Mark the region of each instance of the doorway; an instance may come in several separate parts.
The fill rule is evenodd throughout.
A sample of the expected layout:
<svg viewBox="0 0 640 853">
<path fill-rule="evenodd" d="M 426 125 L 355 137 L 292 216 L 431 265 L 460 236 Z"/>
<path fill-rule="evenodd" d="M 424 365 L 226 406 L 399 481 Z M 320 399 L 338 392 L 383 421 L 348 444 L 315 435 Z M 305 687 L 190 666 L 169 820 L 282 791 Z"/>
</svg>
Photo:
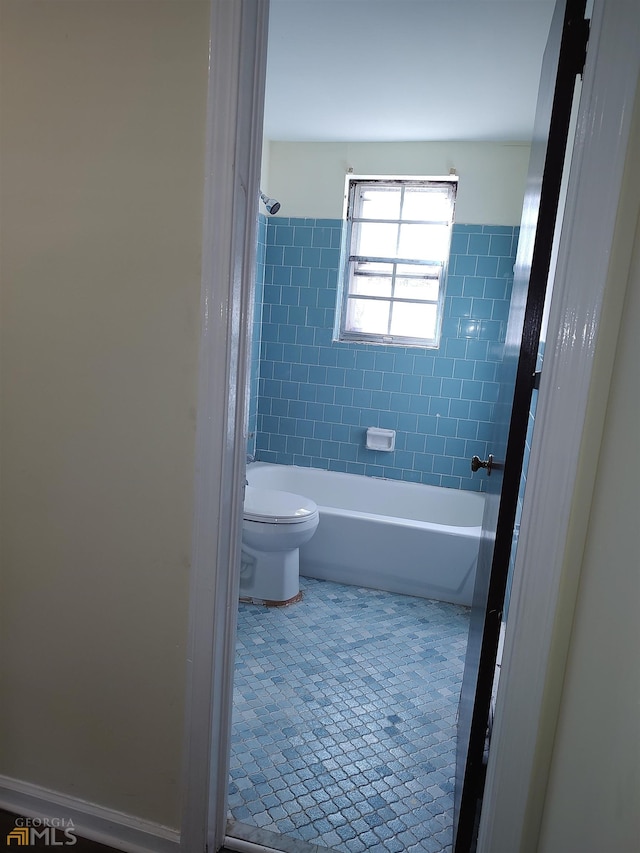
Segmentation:
<svg viewBox="0 0 640 853">
<path fill-rule="evenodd" d="M 474 418 L 489 421 L 491 408 L 490 395 L 494 376 L 495 364 L 489 352 L 491 344 L 499 345 L 501 333 L 504 341 L 504 330 L 500 328 L 501 322 L 500 317 L 505 319 L 508 312 L 508 296 L 506 292 L 508 281 L 507 272 L 512 269 L 515 257 L 515 242 L 514 227 L 501 224 L 495 225 L 486 221 L 482 225 L 476 222 L 468 223 L 467 214 L 463 205 L 461 209 L 461 224 L 459 233 L 453 235 L 458 245 L 455 253 L 459 258 L 451 282 L 451 294 L 457 286 L 456 301 L 462 303 L 461 311 L 472 313 L 472 304 L 484 314 L 471 317 L 449 313 L 448 319 L 451 324 L 455 323 L 457 331 L 463 321 L 468 320 L 461 335 L 451 335 L 451 346 L 447 343 L 447 354 L 442 355 L 451 362 L 458 362 L 447 377 L 445 365 L 441 373 L 439 359 L 429 354 L 423 359 L 430 370 L 429 375 L 419 388 L 417 396 L 420 405 L 428 405 L 429 409 L 422 409 L 425 421 L 431 417 L 434 421 L 433 433 L 437 433 L 437 415 L 449 416 L 454 410 L 453 405 L 446 399 L 446 412 L 444 408 L 446 395 L 456 393 L 450 386 L 456 385 L 458 394 L 455 407 L 456 433 L 452 435 L 434 434 L 428 447 L 423 446 L 422 450 L 433 453 L 436 444 L 441 445 L 444 457 L 445 440 L 448 448 L 457 443 L 462 445 L 459 459 L 455 460 L 455 469 L 458 474 L 458 488 L 461 480 L 459 462 L 468 470 L 468 458 L 476 452 L 485 458 L 487 449 L 484 442 L 478 437 L 477 428 L 474 433 L 472 453 L 469 440 L 463 441 L 461 437 L 471 433 L 458 432 L 458 428 L 476 427 L 472 417 L 464 417 L 461 410 L 465 406 L 468 414 L 473 402 Z M 274 339 L 268 338 L 265 345 L 281 352 L 279 359 L 275 356 L 269 359 L 272 363 L 269 375 L 279 381 L 288 382 L 292 379 L 287 354 L 281 351 L 295 349 L 294 345 L 286 346 L 287 341 L 306 340 L 310 343 L 317 342 L 321 334 L 330 333 L 330 322 L 328 329 L 322 328 L 321 321 L 317 322 L 318 328 L 314 329 L 315 322 L 309 323 L 310 312 L 302 310 L 298 312 L 305 317 L 289 324 L 273 322 L 278 308 L 278 318 L 283 312 L 284 306 L 294 306 L 298 310 L 301 296 L 296 293 L 300 283 L 298 279 L 293 281 L 294 274 L 299 274 L 299 266 L 292 262 L 272 266 L 274 270 L 269 281 L 269 289 L 275 292 L 273 304 L 269 304 L 268 324 L 277 328 L 269 329 Z M 307 207 L 304 212 L 309 215 L 303 220 L 283 218 L 287 213 L 287 201 L 276 184 L 277 176 L 275 170 L 270 170 L 270 183 L 267 189 L 270 195 L 278 196 L 283 205 L 277 217 L 269 220 L 269 228 L 273 225 L 276 236 L 271 242 L 271 248 L 281 250 L 282 255 L 304 251 L 304 246 L 298 247 L 293 236 L 291 245 L 285 244 L 280 246 L 277 235 L 278 230 L 294 234 L 297 228 L 313 233 L 313 224 L 311 214 L 317 212 Z M 237 767 L 238 778 L 233 782 L 231 794 L 238 802 L 238 815 L 247 814 L 243 809 L 254 807 L 259 809 L 251 819 L 264 826 L 273 827 L 275 823 L 270 819 L 269 810 L 243 796 L 237 788 L 242 772 L 241 767 Z M 285 456 L 291 455 L 284 422 L 280 421 L 272 427 L 274 447 L 283 446 L 284 463 L 292 461 Z M 452 487 L 454 462 L 448 458 L 449 474 L 437 465 L 428 472 L 431 477 L 438 477 L 438 484 Z M 263 786 L 267 798 L 274 797 L 274 793 L 257 766 L 250 780 L 256 787 Z M 330 243 L 325 245 L 311 236 L 308 242 L 318 253 L 324 248 L 335 252 Z M 273 413 L 284 411 L 281 406 L 280 388 L 274 393 L 271 409 Z M 314 316 L 321 311 L 324 316 L 328 311 L 328 303 L 313 304 Z M 428 431 L 428 427 L 421 421 L 419 427 L 417 415 L 413 414 L 415 421 L 414 432 Z M 327 218 L 322 218 L 323 231 L 328 231 L 334 223 Z M 300 439 L 292 434 L 291 446 L 303 444 Z M 311 271 L 327 275 L 327 271 L 320 265 Z M 518 222 L 523 202 L 520 198 L 516 207 Z M 283 806 L 275 797 L 273 801 L 274 812 Z M 351 145 L 351 155 L 357 160 L 356 145 Z M 438 412 L 433 408 L 431 397 L 437 398 Z M 412 361 L 411 378 L 415 380 L 415 361 Z M 471 400 L 473 388 L 477 388 L 479 396 Z M 459 149 L 458 155 L 463 162 L 466 154 Z M 472 320 L 478 321 L 474 331 L 470 329 Z M 297 362 L 296 367 L 307 368 L 311 366 Z M 428 386 L 431 392 L 428 400 L 424 389 Z M 310 341 L 306 336 L 310 331 L 320 333 L 312 335 Z M 336 204 L 341 205 L 340 186 Z M 495 341 L 489 334 L 490 329 L 496 332 Z M 501 253 L 497 247 L 506 243 L 506 247 Z M 403 377 L 397 373 L 394 378 L 400 382 Z M 472 473 L 465 469 L 469 482 Z M 313 807 L 321 807 L 323 803 L 313 803 Z M 483 419 L 479 413 L 481 409 L 486 413 Z M 299 339 L 298 332 L 304 332 L 305 336 Z M 300 290 L 300 294 L 307 295 L 308 290 Z M 240 764 L 240 757 L 233 755 L 234 759 Z M 321 365 L 316 370 L 316 374 L 323 370 Z M 522 146 L 525 151 L 524 161 L 529 150 Z M 274 451 L 269 447 L 270 460 Z M 282 817 L 285 822 L 289 819 L 288 815 Z M 390 170 L 397 171 L 397 167 L 391 166 Z M 315 441 L 314 446 L 319 446 L 321 442 Z M 498 297 L 498 287 L 503 289 Z M 450 785 L 451 780 L 447 779 L 445 784 Z M 314 173 L 312 166 L 307 172 Z M 481 482 L 478 477 L 473 484 Z M 329 387 L 324 383 L 323 391 Z M 345 403 L 342 394 L 340 402 Z M 254 763 L 248 759 L 248 766 Z M 390 352 L 384 356 L 393 356 Z M 473 351 L 473 358 L 468 357 Z M 334 396 L 329 402 L 334 403 Z M 309 835 L 314 840 L 318 837 Z M 504 162 L 501 169 L 504 173 Z M 462 372 L 457 372 L 458 366 Z M 470 482 L 466 487 L 472 487 Z M 276 226 L 279 221 L 282 225 Z"/>
<path fill-rule="evenodd" d="M 202 825 L 201 822 L 189 820 L 189 810 L 193 802 L 193 786 L 188 786 L 191 790 L 191 802 L 187 801 L 187 807 L 185 811 L 185 839 L 189 831 L 189 827 L 195 824 Z M 210 844 L 221 844 L 221 830 L 219 821 L 217 825 L 212 817 L 210 824 L 212 827 L 212 834 L 210 837 Z M 219 789 L 216 793 L 215 784 L 212 789 L 213 795 L 209 803 L 209 809 L 212 816 L 216 811 L 216 809 L 224 798 L 221 799 Z M 224 626 L 224 630 L 216 629 L 219 641 L 224 646 L 225 641 L 229 635 L 229 619 Z M 216 708 L 224 710 L 224 701 L 219 702 L 220 693 L 214 690 L 214 717 L 216 714 Z M 204 791 L 204 801 L 208 801 L 206 794 L 208 787 L 208 777 L 203 779 L 203 786 L 197 790 Z M 239 473 L 242 468 L 242 461 L 239 456 L 236 462 L 236 478 L 239 479 Z M 206 700 L 206 723 L 210 725 L 209 709 L 211 706 L 207 695 Z M 220 718 L 216 716 L 216 722 L 220 724 L 216 726 L 216 731 L 224 731 L 224 720 L 220 721 Z M 202 750 L 203 736 L 204 729 L 201 727 L 198 753 L 201 754 Z M 200 685 L 204 684 L 211 683 L 210 677 L 205 674 L 204 678 L 198 682 Z M 198 809 L 197 804 L 192 809 L 202 815 L 202 806 Z M 227 599 L 228 602 L 233 603 L 233 590 L 231 590 L 231 594 Z M 224 753 L 224 737 L 223 737 L 220 751 Z M 196 845 L 187 848 L 190 849 L 201 849 Z M 193 713 L 191 716 L 191 723 L 195 722 Z M 197 712 L 199 707 L 197 702 L 195 702 L 196 710 Z M 215 769 L 216 763 L 215 754 L 213 763 Z M 193 772 L 190 774 L 192 781 L 195 774 Z M 195 761 L 191 763 L 195 766 L 198 763 Z M 207 760 L 207 771 L 209 767 L 209 763 Z M 202 769 L 202 762 L 200 762 L 200 769 Z M 218 583 L 218 591 L 221 587 Z M 233 624 L 231 624 L 231 630 L 233 630 Z M 220 685 L 220 679 L 216 683 Z M 217 811 L 218 815 L 220 811 L 218 807 Z M 200 637 L 204 636 L 201 631 Z M 223 763 L 224 762 L 220 762 L 220 767 Z M 207 645 L 205 637 L 205 646 Z M 218 779 L 222 778 L 218 775 Z"/>
</svg>

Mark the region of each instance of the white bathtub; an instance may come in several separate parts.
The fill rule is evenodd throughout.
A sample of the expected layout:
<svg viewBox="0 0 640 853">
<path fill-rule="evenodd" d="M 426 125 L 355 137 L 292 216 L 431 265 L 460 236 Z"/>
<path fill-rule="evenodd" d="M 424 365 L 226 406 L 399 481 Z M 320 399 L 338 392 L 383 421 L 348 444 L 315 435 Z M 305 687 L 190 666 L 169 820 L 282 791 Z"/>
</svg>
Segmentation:
<svg viewBox="0 0 640 853">
<path fill-rule="evenodd" d="M 294 466 L 255 462 L 247 467 L 247 479 L 252 486 L 288 491 L 311 498 L 319 506 L 320 522 L 314 537 L 300 549 L 300 573 L 304 576 L 471 606 L 484 504 L 484 496 L 464 491 Z"/>
</svg>

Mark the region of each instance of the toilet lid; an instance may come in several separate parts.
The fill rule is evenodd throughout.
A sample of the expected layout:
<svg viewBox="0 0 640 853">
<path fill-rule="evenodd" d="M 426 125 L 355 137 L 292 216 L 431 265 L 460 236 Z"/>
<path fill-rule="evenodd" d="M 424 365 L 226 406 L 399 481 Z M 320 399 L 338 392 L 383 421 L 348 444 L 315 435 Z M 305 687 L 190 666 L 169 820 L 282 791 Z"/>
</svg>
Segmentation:
<svg viewBox="0 0 640 853">
<path fill-rule="evenodd" d="M 268 522 L 273 524 L 284 523 L 296 523 L 306 521 L 318 512 L 317 506 L 313 501 L 302 496 L 287 492 L 245 486 L 244 515 L 245 520 Z"/>
</svg>

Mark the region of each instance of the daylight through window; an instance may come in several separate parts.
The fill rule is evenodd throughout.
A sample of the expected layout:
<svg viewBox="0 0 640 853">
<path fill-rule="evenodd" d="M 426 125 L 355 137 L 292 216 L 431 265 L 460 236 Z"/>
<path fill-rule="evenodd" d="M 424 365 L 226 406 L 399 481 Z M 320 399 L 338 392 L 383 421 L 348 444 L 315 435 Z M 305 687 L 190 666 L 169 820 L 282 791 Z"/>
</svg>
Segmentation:
<svg viewBox="0 0 640 853">
<path fill-rule="evenodd" d="M 337 312 L 336 336 L 338 340 L 438 347 L 443 307 L 445 279 L 450 246 L 457 182 L 457 178 L 366 178 L 349 176 L 347 180 L 346 227 Z"/>
</svg>

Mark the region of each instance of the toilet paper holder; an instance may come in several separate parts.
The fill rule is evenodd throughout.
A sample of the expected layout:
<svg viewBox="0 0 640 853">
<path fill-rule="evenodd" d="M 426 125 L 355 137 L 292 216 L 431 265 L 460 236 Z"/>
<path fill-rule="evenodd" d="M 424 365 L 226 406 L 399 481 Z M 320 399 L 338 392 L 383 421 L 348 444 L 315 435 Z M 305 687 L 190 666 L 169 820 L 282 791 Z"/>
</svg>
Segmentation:
<svg viewBox="0 0 640 853">
<path fill-rule="evenodd" d="M 369 427 L 366 431 L 366 447 L 372 450 L 389 452 L 394 450 L 395 446 L 395 439 L 396 435 L 395 430 L 385 429 L 373 427 Z"/>
</svg>

